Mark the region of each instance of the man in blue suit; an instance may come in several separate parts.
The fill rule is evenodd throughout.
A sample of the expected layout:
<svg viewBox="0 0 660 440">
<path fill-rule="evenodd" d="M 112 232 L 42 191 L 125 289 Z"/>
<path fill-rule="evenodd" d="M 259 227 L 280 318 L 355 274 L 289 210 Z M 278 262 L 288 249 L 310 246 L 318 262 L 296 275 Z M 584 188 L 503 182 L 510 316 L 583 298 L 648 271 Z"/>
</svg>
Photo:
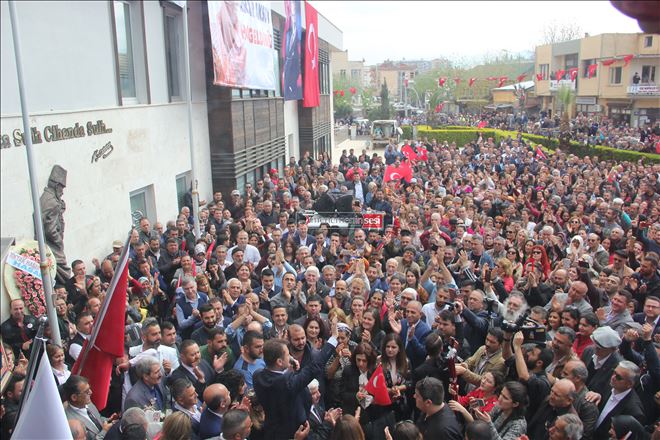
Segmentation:
<svg viewBox="0 0 660 440">
<path fill-rule="evenodd" d="M 422 314 L 422 304 L 417 301 L 410 301 L 406 307 L 406 319 L 402 320 L 400 325 L 401 329 L 399 333 L 404 342 L 406 353 L 411 361 L 413 370 L 423 363 L 427 355 L 425 345 L 426 337 L 430 334 L 432 330 L 424 320 L 421 320 Z"/>
<path fill-rule="evenodd" d="M 229 409 L 231 402 L 231 398 L 229 390 L 223 384 L 210 384 L 204 391 L 203 396 L 206 406 L 200 417 L 199 428 L 199 438 L 203 440 L 208 438 L 220 436 L 222 430 L 222 419 L 224 415 Z"/>
<path fill-rule="evenodd" d="M 270 433 L 273 440 L 283 440 L 293 438 L 297 430 L 302 428 L 307 422 L 312 404 L 312 398 L 307 386 L 312 379 L 322 377 L 327 362 L 337 346 L 337 330 L 336 323 L 332 325 L 332 335 L 320 351 L 309 364 L 300 369 L 289 353 L 287 345 L 282 340 L 272 339 L 266 342 L 264 346 L 264 360 L 266 364 L 266 368 L 255 373 L 254 378 L 254 388 L 258 399 L 264 409 L 265 415 L 264 432 Z"/>
</svg>

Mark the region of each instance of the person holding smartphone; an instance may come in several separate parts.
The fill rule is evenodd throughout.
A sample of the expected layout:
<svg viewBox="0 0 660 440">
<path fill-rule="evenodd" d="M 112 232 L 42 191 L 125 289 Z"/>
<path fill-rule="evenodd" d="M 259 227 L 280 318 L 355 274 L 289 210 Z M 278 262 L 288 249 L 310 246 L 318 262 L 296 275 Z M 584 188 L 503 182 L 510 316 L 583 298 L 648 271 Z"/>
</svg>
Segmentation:
<svg viewBox="0 0 660 440">
<path fill-rule="evenodd" d="M 497 372 L 486 372 L 481 379 L 480 386 L 466 395 L 462 396 L 454 394 L 452 389 L 448 390 L 455 400 L 450 400 L 449 405 L 452 410 L 464 414 L 469 411 L 479 410 L 483 413 L 489 413 L 497 403 L 499 393 L 504 381 L 504 376 Z"/>
</svg>

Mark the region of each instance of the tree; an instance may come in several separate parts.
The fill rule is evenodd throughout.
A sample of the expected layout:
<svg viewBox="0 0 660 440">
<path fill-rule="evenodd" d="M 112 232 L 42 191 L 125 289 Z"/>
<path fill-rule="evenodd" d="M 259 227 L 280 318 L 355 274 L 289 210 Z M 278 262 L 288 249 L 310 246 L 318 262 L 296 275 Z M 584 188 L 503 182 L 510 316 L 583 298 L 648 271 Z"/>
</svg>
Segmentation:
<svg viewBox="0 0 660 440">
<path fill-rule="evenodd" d="M 572 22 L 568 23 L 563 23 L 551 22 L 545 24 L 543 28 L 542 41 L 543 44 L 552 44 L 581 38 L 583 34 L 581 27 L 576 23 Z"/>
<path fill-rule="evenodd" d="M 381 87 L 381 91 L 380 96 L 381 100 L 380 115 L 381 119 L 390 119 L 390 111 L 389 96 L 389 92 L 386 81 L 384 81 Z"/>
<path fill-rule="evenodd" d="M 561 104 L 562 110 L 562 115 L 560 125 L 560 135 L 559 133 L 560 148 L 566 148 L 570 147 L 570 138 L 571 134 L 570 131 L 569 114 L 570 108 L 575 99 L 575 92 L 568 86 L 564 85 L 557 90 L 556 97 Z"/>
</svg>

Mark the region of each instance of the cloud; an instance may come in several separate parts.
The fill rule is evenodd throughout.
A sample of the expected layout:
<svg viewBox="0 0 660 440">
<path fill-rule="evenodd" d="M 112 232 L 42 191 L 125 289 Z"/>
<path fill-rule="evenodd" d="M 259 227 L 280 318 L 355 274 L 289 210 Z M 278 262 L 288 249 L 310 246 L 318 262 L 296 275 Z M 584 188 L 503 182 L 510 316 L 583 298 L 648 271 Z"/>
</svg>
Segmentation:
<svg viewBox="0 0 660 440">
<path fill-rule="evenodd" d="M 348 49 L 350 59 L 358 60 L 364 58 L 367 64 L 373 64 L 388 59 L 431 59 L 444 56 L 453 59 L 477 59 L 488 53 L 500 53 L 503 49 L 513 53 L 533 50 L 535 46 L 541 43 L 544 25 L 548 23 L 575 23 L 585 32 L 594 35 L 602 33 L 629 33 L 640 32 L 637 22 L 616 10 L 609 1 L 535 2 L 482 2 L 358 1 L 314 1 L 313 6 L 344 33 L 344 49 Z"/>
</svg>

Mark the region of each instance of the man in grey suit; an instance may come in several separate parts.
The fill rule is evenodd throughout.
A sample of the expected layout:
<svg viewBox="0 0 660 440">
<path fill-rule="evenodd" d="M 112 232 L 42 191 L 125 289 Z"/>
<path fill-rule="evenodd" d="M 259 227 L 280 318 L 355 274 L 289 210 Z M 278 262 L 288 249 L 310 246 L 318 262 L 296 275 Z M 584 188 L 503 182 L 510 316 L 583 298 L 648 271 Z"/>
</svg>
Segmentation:
<svg viewBox="0 0 660 440">
<path fill-rule="evenodd" d="M 108 431 L 118 418 L 117 414 L 113 414 L 110 418 L 106 419 L 100 415 L 98 410 L 91 401 L 92 392 L 89 384 L 86 378 L 76 375 L 71 375 L 68 380 L 64 383 L 62 391 L 66 401 L 64 406 L 67 419 L 72 419 L 80 421 L 85 427 L 87 440 L 103 439 Z"/>
<path fill-rule="evenodd" d="M 623 290 L 618 292 L 612 297 L 610 306 L 599 308 L 596 313 L 600 321 L 601 326 L 608 326 L 617 331 L 621 337 L 626 328 L 626 324 L 634 321 L 626 305 L 632 300 L 632 295 L 627 291 Z"/>
<path fill-rule="evenodd" d="M 127 394 L 124 404 L 124 410 L 135 407 L 144 408 L 150 406 L 155 410 L 164 411 L 166 407 L 167 397 L 165 388 L 162 383 L 162 379 L 163 375 L 160 363 L 156 358 L 150 356 L 146 356 L 138 360 L 135 368 L 136 376 L 139 378 Z"/>
</svg>

